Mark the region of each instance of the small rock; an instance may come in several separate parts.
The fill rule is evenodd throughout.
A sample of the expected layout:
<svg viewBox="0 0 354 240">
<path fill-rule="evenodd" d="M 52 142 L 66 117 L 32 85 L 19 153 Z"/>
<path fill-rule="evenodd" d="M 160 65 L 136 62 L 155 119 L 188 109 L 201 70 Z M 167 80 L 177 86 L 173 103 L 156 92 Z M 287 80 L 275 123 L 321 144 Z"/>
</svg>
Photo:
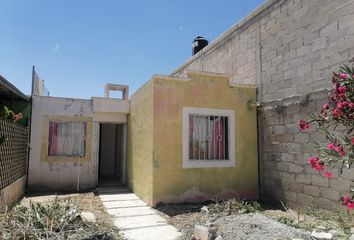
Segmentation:
<svg viewBox="0 0 354 240">
<path fill-rule="evenodd" d="M 316 227 L 318 228 L 317 229 L 324 231 L 322 230 L 327 230 L 327 228 L 321 225 L 320 225 Z"/>
<path fill-rule="evenodd" d="M 209 213 L 209 211 L 207 207 L 208 206 L 204 206 L 201 208 L 201 212 L 205 213 Z"/>
<path fill-rule="evenodd" d="M 81 212 L 80 215 L 81 219 L 85 222 L 94 222 L 92 223 L 96 222 L 96 218 L 94 214 L 90 212 Z"/>
<path fill-rule="evenodd" d="M 334 229 L 332 229 L 328 232 L 331 233 L 333 237 L 334 237 L 342 234 L 338 231 Z"/>
<path fill-rule="evenodd" d="M 204 226 L 199 225 L 195 225 L 194 230 L 194 238 L 197 240 L 208 240 L 209 232 L 208 233 L 208 228 Z"/>
<path fill-rule="evenodd" d="M 219 235 L 214 239 L 217 240 L 223 240 L 223 237 L 220 235 Z"/>
<path fill-rule="evenodd" d="M 212 223 L 216 221 L 219 217 L 215 217 L 211 218 L 208 222 Z"/>
<path fill-rule="evenodd" d="M 350 240 L 354 240 L 354 234 L 353 234 L 347 239 Z"/>
<path fill-rule="evenodd" d="M 209 228 L 209 233 L 214 234 L 216 234 L 218 230 L 217 227 L 213 226 Z"/>
<path fill-rule="evenodd" d="M 92 236 L 82 239 L 83 240 L 114 240 L 114 238 L 108 235 L 106 234 L 108 233 L 103 233 L 105 234 L 96 234 Z"/>
<path fill-rule="evenodd" d="M 332 235 L 331 233 L 322 232 L 318 232 L 314 231 L 311 233 L 311 237 L 312 237 L 317 240 L 331 240 L 333 236 Z"/>
</svg>

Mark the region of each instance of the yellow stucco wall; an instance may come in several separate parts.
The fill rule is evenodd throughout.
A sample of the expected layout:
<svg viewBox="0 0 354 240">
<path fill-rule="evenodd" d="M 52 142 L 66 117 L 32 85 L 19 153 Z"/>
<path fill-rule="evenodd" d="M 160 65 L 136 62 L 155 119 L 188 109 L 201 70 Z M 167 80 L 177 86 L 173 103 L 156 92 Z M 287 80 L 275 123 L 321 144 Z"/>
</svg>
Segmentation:
<svg viewBox="0 0 354 240">
<path fill-rule="evenodd" d="M 128 187 L 147 203 L 152 204 L 152 195 L 153 171 L 152 167 L 153 153 L 153 81 L 149 81 L 134 94 L 131 98 L 131 111 L 128 118 L 128 144 L 127 179 Z"/>
<path fill-rule="evenodd" d="M 247 103 L 251 98 L 254 102 L 256 98 L 256 88 L 249 86 L 238 86 L 230 87 L 228 76 L 203 73 L 189 73 L 189 81 L 157 76 L 152 79 L 153 85 L 153 136 L 153 204 L 161 202 L 203 201 L 209 199 L 222 199 L 234 197 L 253 199 L 258 198 L 258 176 L 256 108 L 249 109 Z M 190 107 L 220 109 L 231 109 L 235 111 L 235 152 L 236 166 L 224 168 L 182 168 L 182 141 L 182 123 L 183 107 Z"/>
</svg>

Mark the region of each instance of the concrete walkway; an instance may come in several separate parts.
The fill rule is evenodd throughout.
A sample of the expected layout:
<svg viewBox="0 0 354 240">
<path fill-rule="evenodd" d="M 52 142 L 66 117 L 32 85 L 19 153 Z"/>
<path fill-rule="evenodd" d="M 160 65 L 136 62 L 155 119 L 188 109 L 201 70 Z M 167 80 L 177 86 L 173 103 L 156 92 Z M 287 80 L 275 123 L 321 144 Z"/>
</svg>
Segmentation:
<svg viewBox="0 0 354 240">
<path fill-rule="evenodd" d="M 150 207 L 133 193 L 132 193 L 125 188 L 117 186 L 111 186 L 109 187 L 98 187 L 97 191 L 102 202 L 107 211 L 113 218 L 114 225 L 122 231 L 125 237 L 129 240 L 177 240 L 181 234 L 176 228 L 168 224 L 165 219 L 157 214 L 155 210 Z"/>
</svg>

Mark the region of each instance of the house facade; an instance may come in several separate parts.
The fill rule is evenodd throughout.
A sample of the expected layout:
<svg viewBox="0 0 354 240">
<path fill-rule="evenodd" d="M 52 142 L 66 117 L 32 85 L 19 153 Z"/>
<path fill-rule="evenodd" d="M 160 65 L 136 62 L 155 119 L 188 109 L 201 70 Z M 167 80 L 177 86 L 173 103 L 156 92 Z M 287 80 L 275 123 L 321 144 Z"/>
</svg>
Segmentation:
<svg viewBox="0 0 354 240">
<path fill-rule="evenodd" d="M 163 76 L 155 76 L 134 94 L 131 98 L 131 109 L 128 122 L 128 186 L 139 196 L 149 204 L 154 205 L 160 202 L 197 202 L 209 200 L 219 200 L 231 198 L 252 199 L 258 199 L 258 185 L 257 128 L 255 100 L 256 96 L 256 90 L 254 86 L 246 85 L 230 85 L 230 79 L 228 75 L 200 72 L 189 72 L 187 78 L 179 78 Z"/>
<path fill-rule="evenodd" d="M 256 124 L 255 88 L 249 85 L 235 86 L 230 85 L 228 76 L 219 74 L 190 72 L 188 78 L 173 78 L 165 76 L 155 76 L 141 88 L 130 99 L 98 98 L 94 97 L 89 100 L 62 98 L 43 96 L 32 96 L 32 115 L 31 138 L 28 185 L 28 190 L 33 192 L 44 191 L 79 191 L 106 184 L 116 184 L 125 185 L 147 202 L 152 205 L 162 202 L 174 202 L 218 200 L 236 197 L 251 199 L 258 199 L 258 170 Z"/>
<path fill-rule="evenodd" d="M 127 123 L 127 116 L 130 111 L 130 103 L 128 99 L 92 98 L 88 100 L 50 97 L 46 96 L 32 96 L 32 113 L 30 159 L 29 164 L 28 191 L 78 191 L 96 187 L 99 180 L 103 181 L 107 178 L 111 178 L 125 184 L 125 147 Z"/>
<path fill-rule="evenodd" d="M 94 108 L 95 99 L 87 100 L 33 97 L 32 132 L 29 187 L 34 189 L 79 190 L 97 186 L 101 175 L 116 177 L 149 203 L 205 200 L 238 196 L 274 201 L 281 201 L 293 208 L 311 205 L 331 209 L 337 206 L 341 195 L 347 194 L 352 186 L 354 170 L 349 168 L 330 181 L 307 169 L 306 160 L 315 151 L 309 142 L 327 143 L 324 134 L 313 131 L 299 134 L 296 121 L 318 110 L 327 100 L 327 93 L 331 86 L 329 80 L 331 73 L 354 56 L 354 2 L 350 0 L 267 0 L 254 11 L 180 66 L 168 76 L 155 76 L 124 103 L 129 109 L 109 106 L 124 104 L 114 99 L 101 99 L 100 110 Z M 84 138 L 80 139 L 75 149 L 59 151 L 58 134 L 75 125 L 85 130 Z M 110 152 L 108 159 L 127 159 L 117 164 L 100 165 L 101 152 Z M 101 132 L 116 133 L 104 143 Z M 115 146 L 123 144 L 123 149 L 109 147 L 113 141 Z M 100 169 L 114 169 L 114 174 L 110 171 L 100 173 Z M 64 127 L 58 126 L 64 121 L 71 123 Z M 256 114 L 257 102 L 261 106 Z M 71 154 L 70 161 L 63 160 Z"/>
</svg>

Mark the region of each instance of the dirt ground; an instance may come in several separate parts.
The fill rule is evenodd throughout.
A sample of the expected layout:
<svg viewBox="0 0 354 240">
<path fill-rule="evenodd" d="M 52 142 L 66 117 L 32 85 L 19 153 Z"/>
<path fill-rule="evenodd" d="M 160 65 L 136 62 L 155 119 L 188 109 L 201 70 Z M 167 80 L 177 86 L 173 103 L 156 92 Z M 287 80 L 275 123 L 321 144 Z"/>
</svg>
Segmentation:
<svg viewBox="0 0 354 240">
<path fill-rule="evenodd" d="M 49 195 L 45 194 L 35 195 L 30 195 L 23 198 L 15 207 L 30 207 L 32 203 L 39 203 L 43 205 L 52 205 L 55 201 L 64 202 L 68 201 L 73 204 L 72 206 L 79 212 L 90 212 L 95 216 L 95 220 L 91 228 L 85 230 L 86 232 L 86 240 L 98 240 L 102 239 L 113 240 L 122 240 L 123 238 L 118 229 L 116 229 L 113 225 L 112 219 L 109 215 L 105 210 L 99 197 L 93 192 L 83 192 L 85 193 L 63 194 L 53 194 Z M 83 235 L 81 229 L 78 237 L 82 238 L 81 236 Z M 74 233 L 70 239 L 77 239 Z M 104 236 L 107 234 L 106 238 Z"/>
<path fill-rule="evenodd" d="M 339 222 L 333 221 L 335 213 L 328 213 L 330 217 L 321 212 L 320 216 L 322 216 L 326 219 L 322 219 L 314 215 L 301 215 L 294 211 L 289 210 L 285 211 L 277 209 L 254 209 L 249 206 L 237 206 L 230 210 L 230 206 L 225 207 L 222 203 L 217 205 L 210 203 L 202 204 L 177 204 L 161 205 L 156 208 L 167 218 L 169 222 L 182 232 L 182 240 L 189 240 L 193 239 L 194 225 L 201 225 L 209 228 L 210 235 L 215 235 L 210 239 L 214 239 L 218 236 L 222 236 L 222 240 L 255 240 L 260 239 L 264 240 L 297 239 L 304 239 L 302 240 L 313 239 L 310 235 L 312 231 L 329 232 L 333 235 L 333 239 L 348 239 L 348 236 L 341 227 Z M 202 209 L 206 207 L 207 211 Z"/>
<path fill-rule="evenodd" d="M 82 192 L 84 193 L 62 194 L 52 194 L 48 195 L 44 194 L 33 195 L 29 195 L 23 198 L 18 204 L 24 206 L 29 206 L 31 202 L 36 203 L 34 202 L 41 203 L 52 203 L 57 196 L 59 200 L 69 199 L 76 203 L 80 211 L 85 211 L 92 212 L 95 216 L 98 222 L 104 223 L 113 226 L 112 220 L 108 214 L 105 210 L 99 197 L 93 192 Z"/>
<path fill-rule="evenodd" d="M 321 210 L 310 209 L 305 211 L 293 211 L 289 209 L 274 209 L 267 206 L 256 203 L 248 203 L 233 200 L 220 203 L 212 203 L 190 204 L 186 203 L 182 204 L 161 204 L 155 208 L 168 222 L 176 227 L 182 234 L 181 240 L 192 240 L 194 232 L 195 225 L 200 225 L 208 227 L 209 233 L 213 236 L 212 240 L 218 236 L 222 236 L 223 240 L 255 240 L 260 239 L 264 240 L 297 239 L 312 239 L 310 235 L 312 231 L 329 232 L 333 235 L 333 240 L 342 239 L 347 239 L 353 225 L 348 214 L 328 212 Z M 29 206 L 30 202 L 47 203 L 52 203 L 57 196 L 60 199 L 69 199 L 77 204 L 81 211 L 87 211 L 94 214 L 98 222 L 111 227 L 113 226 L 112 219 L 106 212 L 99 197 L 93 192 L 56 195 L 46 195 L 28 196 L 22 199 L 19 204 L 23 206 Z"/>
</svg>

